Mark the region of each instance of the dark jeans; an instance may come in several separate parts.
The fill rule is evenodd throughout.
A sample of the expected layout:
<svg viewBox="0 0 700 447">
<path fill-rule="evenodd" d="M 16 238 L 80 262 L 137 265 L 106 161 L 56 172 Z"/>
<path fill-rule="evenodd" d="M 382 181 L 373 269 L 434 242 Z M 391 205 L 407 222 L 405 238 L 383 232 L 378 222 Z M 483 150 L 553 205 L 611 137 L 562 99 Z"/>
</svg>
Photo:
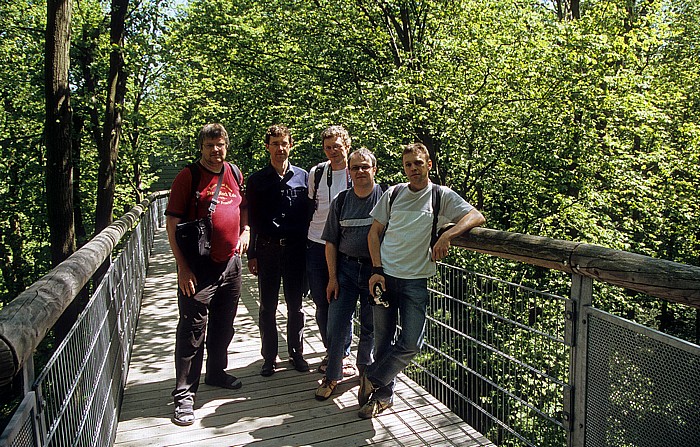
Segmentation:
<svg viewBox="0 0 700 447">
<path fill-rule="evenodd" d="M 367 376 L 376 384 L 381 385 L 374 395 L 380 399 L 391 399 L 395 385 L 395 378 L 419 352 L 423 343 L 428 298 L 427 279 L 400 279 L 385 275 L 386 287 L 386 293 L 391 295 L 391 307 L 374 306 L 375 361 L 366 371 Z M 396 338 L 396 331 L 400 315 L 401 333 Z"/>
<path fill-rule="evenodd" d="M 206 371 L 208 375 L 217 375 L 224 374 L 228 364 L 228 347 L 234 335 L 233 321 L 236 315 L 241 292 L 241 256 L 235 255 L 226 263 L 217 264 L 209 262 L 206 268 L 198 268 L 196 294 L 192 297 L 187 297 L 178 289 L 179 320 L 176 332 L 175 358 L 176 384 L 173 394 L 175 405 L 193 406 L 195 395 L 198 389 L 206 343 L 207 359 Z"/>
<path fill-rule="evenodd" d="M 356 310 L 358 297 L 360 301 L 360 333 L 357 351 L 357 365 L 370 365 L 373 360 L 374 337 L 373 332 L 373 309 L 369 302 L 369 290 L 368 285 L 371 274 L 371 263 L 360 263 L 349 259 L 339 254 L 338 268 L 339 296 L 329 304 L 328 344 L 328 362 L 326 377 L 331 380 L 342 380 L 342 365 L 345 354 L 345 338 L 341 336 L 351 331 L 353 316 Z"/>
<path fill-rule="evenodd" d="M 307 241 L 306 262 L 306 269 L 310 293 L 315 305 L 315 316 L 316 320 L 324 346 L 328 353 L 328 334 L 327 336 L 329 305 L 326 295 L 326 291 L 329 279 L 329 276 L 325 253 L 325 245 L 309 240 Z M 350 354 L 350 350 L 352 339 L 352 323 L 347 331 L 344 347 L 344 356 L 346 357 Z"/>
<path fill-rule="evenodd" d="M 302 310 L 302 297 L 305 290 L 305 238 L 290 238 L 285 240 L 283 245 L 275 241 L 266 241 L 258 238 L 257 244 L 258 282 L 260 297 L 259 322 L 262 344 L 261 354 L 266 361 L 276 361 L 278 353 L 278 334 L 276 322 L 276 314 L 279 298 L 280 285 L 283 285 L 283 293 L 287 308 L 287 339 L 288 353 L 291 355 L 303 353 L 304 314 Z"/>
</svg>

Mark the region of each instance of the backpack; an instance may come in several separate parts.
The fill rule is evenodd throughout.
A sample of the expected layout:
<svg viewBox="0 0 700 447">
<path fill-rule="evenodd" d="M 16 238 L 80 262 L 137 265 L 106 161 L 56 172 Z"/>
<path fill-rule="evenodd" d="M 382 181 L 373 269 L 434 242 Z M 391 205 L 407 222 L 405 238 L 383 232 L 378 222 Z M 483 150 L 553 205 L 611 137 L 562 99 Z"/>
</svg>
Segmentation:
<svg viewBox="0 0 700 447">
<path fill-rule="evenodd" d="M 432 183 L 431 195 L 433 215 L 431 234 L 430 246 L 431 250 L 432 248 L 438 240 L 437 229 L 438 217 L 441 206 L 441 196 L 442 196 L 439 185 Z M 407 184 L 398 184 L 392 191 L 389 201 L 389 212 L 393 204 L 400 191 L 407 187 Z M 385 233 L 388 226 L 388 222 L 384 229 Z"/>
<path fill-rule="evenodd" d="M 191 192 L 190 197 L 195 196 L 195 217 L 197 214 L 197 207 L 200 196 L 199 192 L 197 189 L 201 176 L 201 172 L 197 162 L 193 162 L 185 166 L 191 171 Z M 224 170 L 227 163 L 231 169 L 240 192 L 244 191 L 242 186 L 243 180 L 242 173 L 237 165 L 227 162 L 225 163 Z M 189 200 L 188 203 L 188 207 L 185 211 L 185 215 L 187 215 L 189 208 Z"/>
</svg>

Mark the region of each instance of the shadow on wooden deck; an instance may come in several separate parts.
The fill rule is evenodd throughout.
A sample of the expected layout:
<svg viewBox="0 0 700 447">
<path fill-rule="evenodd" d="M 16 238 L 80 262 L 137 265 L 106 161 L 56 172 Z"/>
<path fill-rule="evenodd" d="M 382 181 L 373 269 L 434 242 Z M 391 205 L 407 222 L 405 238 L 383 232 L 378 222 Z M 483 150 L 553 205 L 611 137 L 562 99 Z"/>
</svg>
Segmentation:
<svg viewBox="0 0 700 447">
<path fill-rule="evenodd" d="M 313 303 L 306 302 L 305 357 L 313 368 L 311 373 L 298 373 L 283 357 L 278 363 L 278 372 L 268 379 L 258 375 L 262 362 L 257 321 L 258 302 L 257 282 L 244 265 L 243 292 L 235 324 L 236 333 L 229 349 L 229 372 L 243 380 L 243 388 L 234 391 L 200 385 L 195 406 L 196 422 L 190 427 L 177 427 L 169 421 L 173 410 L 171 393 L 174 383 L 173 349 L 177 314 L 175 265 L 168 246 L 165 230 L 160 230 L 156 236 L 143 301 L 115 443 L 119 446 L 339 446 L 379 445 L 394 446 L 489 446 L 493 445 L 412 381 L 401 375 L 397 386 L 394 407 L 371 421 L 358 418 L 357 390 L 359 382 L 357 377 L 343 381 L 330 399 L 321 403 L 313 398 L 322 375 L 315 372 L 325 352 L 313 316 Z M 282 299 L 278 311 L 278 322 L 280 329 L 280 354 L 286 354 L 286 310 Z"/>
</svg>

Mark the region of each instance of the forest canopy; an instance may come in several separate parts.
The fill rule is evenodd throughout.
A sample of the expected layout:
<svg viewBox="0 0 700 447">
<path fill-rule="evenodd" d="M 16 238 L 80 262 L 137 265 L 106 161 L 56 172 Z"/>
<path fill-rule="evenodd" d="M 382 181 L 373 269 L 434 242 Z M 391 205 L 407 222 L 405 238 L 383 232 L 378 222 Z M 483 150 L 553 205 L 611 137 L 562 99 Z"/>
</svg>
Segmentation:
<svg viewBox="0 0 700 447">
<path fill-rule="evenodd" d="M 348 127 L 355 147 L 365 146 L 377 153 L 380 182 L 402 182 L 399 153 L 403 144 L 420 140 L 429 147 L 434 161 L 433 181 L 451 186 L 486 215 L 491 228 L 596 244 L 700 266 L 700 69 L 700 5 L 687 0 L 489 0 L 370 1 L 366 0 L 193 0 L 184 3 L 165 0 L 128 0 L 121 46 L 109 40 L 115 1 L 84 0 L 72 3 L 69 81 L 72 116 L 72 165 L 75 230 L 79 246 L 95 231 L 102 133 L 109 107 L 111 53 L 122 57 L 124 96 L 117 104 L 121 134 L 116 161 L 113 216 L 119 216 L 149 190 L 164 165 L 182 165 L 196 157 L 195 132 L 206 122 L 222 122 L 231 133 L 230 157 L 247 175 L 267 163 L 261 140 L 268 125 L 281 122 L 291 127 L 296 141 L 292 162 L 306 169 L 322 159 L 319 131 L 333 123 Z M 0 2 L 0 169 L 7 174 L 0 178 L 0 298 L 7 303 L 51 267 L 47 214 L 44 49 L 47 12 L 46 3 L 18 0 Z"/>
</svg>

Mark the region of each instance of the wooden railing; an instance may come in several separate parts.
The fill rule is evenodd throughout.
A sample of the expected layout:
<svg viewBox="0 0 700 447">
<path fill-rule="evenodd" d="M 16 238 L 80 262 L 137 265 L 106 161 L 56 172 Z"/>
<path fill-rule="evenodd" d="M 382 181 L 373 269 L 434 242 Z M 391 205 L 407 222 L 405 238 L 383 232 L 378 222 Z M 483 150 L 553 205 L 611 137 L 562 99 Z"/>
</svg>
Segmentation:
<svg viewBox="0 0 700 447">
<path fill-rule="evenodd" d="M 56 322 L 64 311 L 112 252 L 123 237 L 139 220 L 151 202 L 163 195 L 167 195 L 167 191 L 153 194 L 109 226 L 58 266 L 34 283 L 0 311 L 0 386 L 10 383 L 13 379 L 31 359 L 36 348 Z"/>
<path fill-rule="evenodd" d="M 551 239 L 549 238 L 482 228 L 475 228 L 469 233 L 454 239 L 453 245 L 474 251 L 578 275 L 690 306 L 700 308 L 700 267 L 688 265 L 590 244 Z"/>
</svg>

